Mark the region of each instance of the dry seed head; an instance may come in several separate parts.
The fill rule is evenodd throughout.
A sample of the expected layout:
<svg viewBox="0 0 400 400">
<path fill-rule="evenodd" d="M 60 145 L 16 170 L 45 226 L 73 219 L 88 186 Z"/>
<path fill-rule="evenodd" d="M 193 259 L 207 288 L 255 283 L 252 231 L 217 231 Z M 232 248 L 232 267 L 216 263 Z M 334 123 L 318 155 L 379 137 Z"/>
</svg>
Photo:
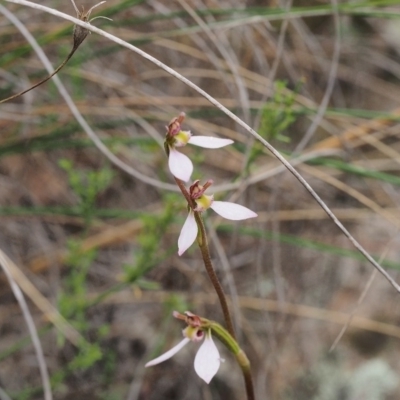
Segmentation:
<svg viewBox="0 0 400 400">
<path fill-rule="evenodd" d="M 77 14 L 77 18 L 85 22 L 90 22 L 97 18 L 102 18 L 110 20 L 112 19 L 106 17 L 100 16 L 96 17 L 91 20 L 89 20 L 90 15 L 93 9 L 106 2 L 107 1 L 102 1 L 93 6 L 86 12 L 83 6 L 80 12 L 76 5 L 74 0 L 71 0 L 74 8 Z M 73 38 L 74 42 L 73 46 L 76 50 L 79 46 L 85 39 L 90 32 L 90 31 L 85 28 L 78 25 L 74 25 Z"/>
</svg>

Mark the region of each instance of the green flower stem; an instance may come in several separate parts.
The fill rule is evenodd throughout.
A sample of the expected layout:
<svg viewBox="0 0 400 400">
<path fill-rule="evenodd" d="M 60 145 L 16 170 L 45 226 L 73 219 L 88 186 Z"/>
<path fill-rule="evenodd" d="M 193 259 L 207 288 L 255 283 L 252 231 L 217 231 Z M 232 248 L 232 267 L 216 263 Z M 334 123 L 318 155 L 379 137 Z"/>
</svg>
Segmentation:
<svg viewBox="0 0 400 400">
<path fill-rule="evenodd" d="M 245 383 L 246 392 L 248 400 L 255 400 L 254 388 L 252 379 L 250 363 L 244 351 L 241 349 L 236 340 L 233 325 L 228 306 L 225 294 L 213 267 L 211 260 L 205 228 L 202 217 L 200 212 L 195 211 L 196 205 L 195 201 L 191 198 L 183 182 L 176 178 L 174 179 L 188 203 L 188 207 L 194 212 L 195 219 L 200 233 L 197 239 L 201 252 L 207 273 L 213 285 L 219 299 L 223 313 L 227 330 L 216 322 L 201 318 L 202 328 L 210 329 L 215 336 L 233 353 L 241 369 Z M 168 155 L 167 147 L 166 151 Z"/>
<path fill-rule="evenodd" d="M 206 329 L 210 329 L 213 335 L 219 339 L 235 356 L 236 360 L 240 367 L 244 378 L 247 396 L 248 400 L 255 400 L 254 388 L 253 385 L 251 371 L 250 362 L 245 353 L 240 347 L 234 337 L 224 328 L 219 324 L 213 321 L 201 317 L 201 322 L 202 328 Z"/>
<path fill-rule="evenodd" d="M 250 363 L 245 353 L 244 353 L 242 349 L 236 356 L 237 361 L 239 365 L 241 368 L 243 376 L 245 382 L 246 392 L 248 400 L 255 400 L 254 388 L 253 383 L 251 371 Z"/>
<path fill-rule="evenodd" d="M 199 229 L 199 234 L 197 239 L 201 252 L 206 270 L 210 280 L 213 285 L 219 299 L 227 328 L 231 336 L 235 339 L 235 334 L 225 294 L 213 267 L 211 260 L 208 244 L 205 228 L 200 212 L 194 211 L 196 205 L 194 201 L 190 196 L 183 182 L 179 179 L 175 178 L 177 184 L 188 203 L 188 206 L 193 210 L 196 222 Z"/>
<path fill-rule="evenodd" d="M 198 237 L 198 244 L 200 248 L 206 270 L 211 281 L 214 287 L 220 302 L 228 332 L 229 332 L 232 337 L 235 338 L 235 334 L 232 320 L 225 295 L 222 287 L 214 269 L 211 260 L 207 238 L 205 228 L 200 212 L 195 211 L 194 214 L 196 222 L 199 228 L 200 235 Z"/>
</svg>

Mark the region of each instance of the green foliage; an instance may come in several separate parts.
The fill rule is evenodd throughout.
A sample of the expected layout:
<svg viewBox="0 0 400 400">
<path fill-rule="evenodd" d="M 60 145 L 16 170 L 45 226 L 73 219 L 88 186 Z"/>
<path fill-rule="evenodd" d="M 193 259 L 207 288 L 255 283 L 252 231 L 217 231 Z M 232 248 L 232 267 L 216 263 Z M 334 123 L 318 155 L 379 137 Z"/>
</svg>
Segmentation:
<svg viewBox="0 0 400 400">
<path fill-rule="evenodd" d="M 94 216 L 95 204 L 97 196 L 108 187 L 112 180 L 113 176 L 112 170 L 108 168 L 103 168 L 98 171 L 88 171 L 76 170 L 72 162 L 66 159 L 59 160 L 59 165 L 67 174 L 69 183 L 72 189 L 79 198 L 79 205 L 82 217 L 84 218 L 86 228 L 88 228 Z"/>
<path fill-rule="evenodd" d="M 96 250 L 83 251 L 79 241 L 70 240 L 67 245 L 68 249 L 68 256 L 65 262 L 68 267 L 68 275 L 64 278 L 62 291 L 60 292 L 58 300 L 58 307 L 61 314 L 85 337 L 89 336 L 96 341 L 91 343 L 84 339 L 79 343 L 74 356 L 65 369 L 61 373 L 52 377 L 53 386 L 60 386 L 65 378 L 70 374 L 75 372 L 84 371 L 94 366 L 97 362 L 101 360 L 105 361 L 105 369 L 109 371 L 114 355 L 109 351 L 105 356 L 101 349 L 101 341 L 109 334 L 109 326 L 105 324 L 98 327 L 93 331 L 93 327 L 87 315 L 87 310 L 92 305 L 91 301 L 87 296 L 88 289 L 87 286 L 89 270 L 97 254 Z M 64 339 L 59 340 L 60 345 L 64 345 Z"/>
<path fill-rule="evenodd" d="M 69 364 L 68 367 L 71 371 L 76 371 L 74 370 L 82 371 L 87 369 L 94 365 L 98 361 L 102 358 L 102 352 L 98 343 L 90 344 L 84 341 L 79 347 L 79 352 Z"/>
<path fill-rule="evenodd" d="M 301 83 L 297 85 L 296 89 L 292 91 L 287 89 L 287 82 L 279 80 L 275 82 L 275 87 L 274 94 L 270 100 L 266 102 L 262 110 L 259 130 L 259 134 L 268 141 L 275 139 L 282 142 L 289 142 L 290 138 L 282 133 L 296 120 L 296 114 L 294 108 L 295 98 L 298 91 L 301 86 Z M 264 151 L 264 147 L 260 142 L 256 142 L 250 152 L 245 170 L 248 174 L 248 170 L 252 164 Z"/>
<path fill-rule="evenodd" d="M 69 273 L 64 280 L 63 285 L 63 290 L 59 293 L 58 303 L 59 311 L 78 331 L 85 335 L 89 332 L 91 326 L 87 318 L 87 309 L 90 303 L 87 297 L 87 278 L 89 270 L 96 256 L 96 250 L 82 251 L 79 241 L 74 241 L 70 240 L 67 245 L 69 252 L 66 263 L 69 268 Z M 72 371 L 77 370 L 84 370 L 90 367 L 96 362 L 101 359 L 102 354 L 98 343 L 90 344 L 86 340 L 79 343 L 78 352 L 68 366 L 68 369 Z M 103 335 L 108 331 L 104 329 L 97 332 Z M 64 340 L 62 339 L 58 341 L 61 345 Z"/>
<path fill-rule="evenodd" d="M 268 101 L 267 101 L 262 110 L 259 134 L 269 141 L 273 139 L 276 139 L 283 142 L 289 142 L 290 138 L 282 134 L 296 119 L 296 115 L 293 108 L 296 96 L 301 85 L 298 85 L 294 91 L 289 91 L 287 88 L 287 82 L 279 80 L 275 82 L 275 88 L 273 97 Z"/>
<path fill-rule="evenodd" d="M 64 280 L 63 285 L 63 290 L 60 294 L 58 300 L 59 312 L 80 331 L 86 331 L 89 327 L 86 317 L 86 310 L 88 303 L 86 296 L 87 291 L 86 282 L 89 269 L 95 258 L 96 254 L 95 250 L 83 252 L 78 241 L 69 240 L 67 245 L 69 253 L 65 264 L 69 267 L 69 273 Z"/>
</svg>

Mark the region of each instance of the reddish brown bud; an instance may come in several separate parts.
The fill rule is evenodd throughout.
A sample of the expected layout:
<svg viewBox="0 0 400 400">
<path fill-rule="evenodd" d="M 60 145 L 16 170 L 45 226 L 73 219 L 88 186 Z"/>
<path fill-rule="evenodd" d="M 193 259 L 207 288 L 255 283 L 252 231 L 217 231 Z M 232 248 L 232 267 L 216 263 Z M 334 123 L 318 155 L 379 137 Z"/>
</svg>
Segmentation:
<svg viewBox="0 0 400 400">
<path fill-rule="evenodd" d="M 178 117 L 174 117 L 170 122 L 167 127 L 167 132 L 166 136 L 168 137 L 172 137 L 178 134 L 181 130 L 181 124 L 183 121 L 185 117 L 185 113 L 183 112 L 182 111 Z"/>
</svg>

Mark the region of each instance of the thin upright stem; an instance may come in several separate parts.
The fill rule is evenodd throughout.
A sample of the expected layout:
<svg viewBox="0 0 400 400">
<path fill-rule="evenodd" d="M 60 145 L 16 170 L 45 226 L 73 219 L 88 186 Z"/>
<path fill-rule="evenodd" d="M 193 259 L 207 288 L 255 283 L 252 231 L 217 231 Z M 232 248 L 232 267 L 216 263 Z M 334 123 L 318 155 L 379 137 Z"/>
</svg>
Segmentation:
<svg viewBox="0 0 400 400">
<path fill-rule="evenodd" d="M 255 400 L 254 388 L 253 383 L 251 371 L 250 362 L 243 350 L 240 350 L 236 355 L 236 357 L 237 361 L 241 368 L 245 383 L 246 392 L 248 400 Z"/>
<path fill-rule="evenodd" d="M 235 338 L 234 338 L 219 324 L 201 317 L 202 324 L 207 327 L 208 325 L 211 330 L 213 335 L 214 335 L 234 354 L 237 361 L 242 371 L 243 377 L 244 378 L 247 397 L 248 400 L 255 400 L 254 388 L 253 383 L 251 372 L 251 367 L 250 362 L 246 354 L 240 347 Z"/>
<path fill-rule="evenodd" d="M 228 332 L 229 332 L 234 339 L 236 339 L 232 320 L 225 295 L 221 284 L 213 267 L 210 255 L 207 237 L 203 221 L 200 212 L 195 211 L 194 214 L 200 233 L 200 239 L 198 242 L 202 255 L 205 267 L 208 275 L 213 285 L 218 297 L 223 313 Z"/>
<path fill-rule="evenodd" d="M 228 332 L 235 338 L 235 334 L 232 320 L 225 295 L 221 284 L 213 267 L 210 255 L 206 233 L 204 224 L 200 212 L 195 211 L 196 205 L 194 201 L 190 196 L 183 182 L 179 179 L 175 178 L 177 184 L 188 203 L 189 207 L 193 210 L 196 222 L 198 226 L 200 234 L 200 237 L 198 241 L 205 267 L 210 280 L 217 294 L 222 310 Z"/>
</svg>

